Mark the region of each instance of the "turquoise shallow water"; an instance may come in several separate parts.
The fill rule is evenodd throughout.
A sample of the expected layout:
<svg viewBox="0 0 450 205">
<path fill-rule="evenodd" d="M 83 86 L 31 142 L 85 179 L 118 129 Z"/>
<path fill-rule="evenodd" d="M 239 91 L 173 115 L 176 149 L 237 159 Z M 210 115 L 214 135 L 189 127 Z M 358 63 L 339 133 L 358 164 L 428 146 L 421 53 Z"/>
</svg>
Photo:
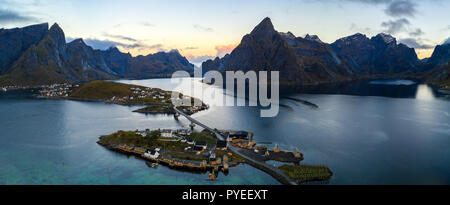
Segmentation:
<svg viewBox="0 0 450 205">
<path fill-rule="evenodd" d="M 136 108 L 124 106 L 95 103 L 59 100 L 47 100 L 27 99 L 20 96 L 2 96 L 0 103 L 0 126 L 2 131 L 0 135 L 0 184 L 279 184 L 276 180 L 262 172 L 247 165 L 242 165 L 232 168 L 229 175 L 225 177 L 220 176 L 220 180 L 212 182 L 204 180 L 208 174 L 197 174 L 175 171 L 163 166 L 156 168 L 148 168 L 144 161 L 118 154 L 105 149 L 95 143 L 100 135 L 111 133 L 120 129 L 127 130 L 141 129 L 145 128 L 156 129 L 160 127 L 180 127 L 180 124 L 173 120 L 172 116 L 148 116 L 130 112 Z"/>
<path fill-rule="evenodd" d="M 260 118 L 258 107 L 219 107 L 213 106 L 208 110 L 194 115 L 195 118 L 213 127 L 221 129 L 241 129 L 254 131 L 256 140 L 260 142 L 270 142 L 269 147 L 278 144 L 285 149 L 299 148 L 305 155 L 305 163 L 328 165 L 335 173 L 329 184 L 450 184 L 450 101 L 436 98 L 427 86 L 411 85 L 414 92 L 409 98 L 397 98 L 393 96 L 368 96 L 321 94 L 294 94 L 289 96 L 307 100 L 318 105 L 320 109 L 314 109 L 294 101 L 286 99 L 281 100 L 282 107 L 278 116 L 274 118 Z M 248 165 L 241 165 L 231 169 L 228 176 L 219 176 L 219 181 L 205 181 L 206 174 L 196 174 L 171 170 L 162 166 L 155 169 L 147 167 L 144 162 L 133 157 L 127 157 L 107 150 L 95 143 L 100 135 L 108 134 L 120 130 L 174 128 L 187 126 L 188 122 L 183 119 L 176 121 L 172 116 L 160 115 L 145 115 L 130 112 L 137 107 L 132 107 L 92 102 L 83 102 L 60 100 L 46 100 L 30 98 L 21 92 L 0 93 L 0 184 L 280 184 L 270 176 Z M 186 91 L 187 84 L 191 82 L 198 83 L 198 79 L 183 79 L 179 82 L 173 82 L 169 79 L 153 79 L 136 81 L 121 81 L 172 90 Z M 395 93 L 396 85 L 391 85 L 390 93 Z M 206 98 L 207 103 L 213 99 Z"/>
</svg>

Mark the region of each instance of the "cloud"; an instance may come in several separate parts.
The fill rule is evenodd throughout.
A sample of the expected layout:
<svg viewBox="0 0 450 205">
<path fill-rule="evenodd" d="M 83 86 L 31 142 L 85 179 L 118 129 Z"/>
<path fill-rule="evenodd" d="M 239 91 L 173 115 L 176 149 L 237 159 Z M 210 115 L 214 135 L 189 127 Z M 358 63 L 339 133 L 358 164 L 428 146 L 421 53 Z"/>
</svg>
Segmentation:
<svg viewBox="0 0 450 205">
<path fill-rule="evenodd" d="M 119 45 L 117 44 L 121 44 L 120 43 L 113 41 L 105 40 L 101 40 L 93 38 L 87 38 L 82 40 L 88 45 L 94 48 L 95 49 L 105 50 L 109 48 L 110 47 L 115 47 Z M 66 39 L 69 41 L 70 38 L 68 38 Z"/>
<path fill-rule="evenodd" d="M 396 0 L 389 4 L 387 8 L 385 9 L 385 13 L 390 16 L 395 17 L 402 17 L 404 16 L 413 17 L 417 11 L 416 8 L 416 4 L 410 1 L 404 0 Z"/>
<path fill-rule="evenodd" d="M 404 44 L 410 47 L 418 49 L 428 49 L 433 48 L 433 46 L 422 42 L 423 41 L 419 39 L 409 38 L 403 38 L 405 39 L 400 39 L 399 42 Z"/>
<path fill-rule="evenodd" d="M 23 15 L 11 10 L 1 9 L 0 10 L 0 23 L 8 23 L 27 22 L 33 22 L 38 20 L 35 17 Z"/>
<path fill-rule="evenodd" d="M 186 47 L 182 50 L 193 50 L 198 49 L 198 47 L 194 47 L 190 46 L 192 47 Z"/>
<path fill-rule="evenodd" d="M 418 28 L 413 31 L 412 31 L 408 33 L 412 36 L 420 36 L 424 34 L 424 32 L 419 28 Z"/>
<path fill-rule="evenodd" d="M 164 46 L 161 44 L 152 44 L 154 45 L 150 45 L 146 46 L 146 48 L 153 49 L 155 49 L 162 50 Z"/>
<path fill-rule="evenodd" d="M 214 30 L 212 28 L 206 27 L 201 26 L 197 24 L 194 24 L 193 27 L 198 30 L 206 32 L 211 32 Z"/>
<path fill-rule="evenodd" d="M 346 0 L 349 1 L 362 3 L 373 4 L 383 4 L 392 2 L 392 0 Z"/>
<path fill-rule="evenodd" d="M 231 51 L 238 45 L 234 44 L 231 44 L 227 45 L 216 45 L 215 48 L 217 52 L 217 56 L 222 57 L 227 54 L 232 52 Z"/>
<path fill-rule="evenodd" d="M 141 25 L 147 27 L 154 27 L 157 26 L 148 22 L 142 22 Z"/>
<path fill-rule="evenodd" d="M 138 48 L 148 48 L 150 47 L 146 45 L 141 43 L 134 43 L 130 44 L 124 43 L 119 42 L 110 40 L 102 40 L 94 38 L 87 38 L 82 40 L 88 45 L 95 49 L 105 50 L 111 47 L 120 47 L 129 49 Z M 77 38 L 67 37 L 65 41 L 70 42 Z"/>
<path fill-rule="evenodd" d="M 410 23 L 407 19 L 403 18 L 400 19 L 387 21 L 386 22 L 382 22 L 381 26 L 386 28 L 385 32 L 392 34 L 395 34 L 402 31 L 406 30 L 406 27 L 411 24 Z"/>
<path fill-rule="evenodd" d="M 137 42 L 139 41 L 133 38 L 121 35 L 119 35 L 104 33 L 103 35 L 107 37 L 108 37 L 116 39 L 129 41 L 133 42 Z"/>
</svg>

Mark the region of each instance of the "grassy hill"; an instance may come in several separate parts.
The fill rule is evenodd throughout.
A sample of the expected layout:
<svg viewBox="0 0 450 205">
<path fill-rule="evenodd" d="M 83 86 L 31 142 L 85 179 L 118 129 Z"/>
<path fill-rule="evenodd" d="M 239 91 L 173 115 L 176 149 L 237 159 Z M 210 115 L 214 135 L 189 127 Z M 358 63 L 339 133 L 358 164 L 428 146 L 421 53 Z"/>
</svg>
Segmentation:
<svg viewBox="0 0 450 205">
<path fill-rule="evenodd" d="M 82 99 L 103 100 L 108 100 L 115 96 L 116 97 L 136 96 L 130 88 L 136 88 L 145 89 L 145 87 L 120 83 L 105 81 L 94 81 L 81 85 L 80 87 L 73 90 L 69 97 Z"/>
</svg>

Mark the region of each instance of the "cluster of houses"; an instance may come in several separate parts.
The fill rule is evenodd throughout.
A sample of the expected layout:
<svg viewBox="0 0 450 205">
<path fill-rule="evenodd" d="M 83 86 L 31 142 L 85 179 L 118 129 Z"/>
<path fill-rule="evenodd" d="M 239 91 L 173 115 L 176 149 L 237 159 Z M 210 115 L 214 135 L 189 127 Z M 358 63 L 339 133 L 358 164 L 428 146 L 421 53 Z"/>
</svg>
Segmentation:
<svg viewBox="0 0 450 205">
<path fill-rule="evenodd" d="M 183 112 L 189 115 L 193 114 L 200 111 L 205 110 L 209 108 L 209 106 L 205 104 L 200 105 L 202 106 L 192 106 L 182 109 Z"/>
<path fill-rule="evenodd" d="M 40 90 L 40 96 L 47 97 L 68 97 L 71 91 L 74 87 L 79 87 L 79 85 L 74 85 L 66 83 L 62 84 L 54 84 L 46 86 L 43 86 L 43 89 Z"/>
<path fill-rule="evenodd" d="M 137 87 L 133 87 L 129 89 L 134 92 L 133 93 L 137 95 L 137 98 L 142 99 L 148 97 L 150 97 L 154 99 L 165 99 L 168 94 L 171 94 L 166 91 L 157 91 L 150 88 L 146 88 L 142 89 Z"/>
<path fill-rule="evenodd" d="M 21 86 L 9 85 L 11 86 L 6 86 L 0 87 L 0 91 L 7 92 L 9 90 L 25 89 L 34 88 L 47 88 L 53 85 L 49 85 L 35 86 Z"/>
<path fill-rule="evenodd" d="M 256 143 L 253 141 L 250 133 L 243 131 L 237 131 L 235 132 L 230 132 L 228 135 L 227 140 L 233 144 L 235 146 L 242 148 L 249 148 L 253 147 Z"/>
<path fill-rule="evenodd" d="M 136 95 L 134 96 L 126 96 L 120 97 L 114 96 L 109 100 L 112 102 L 125 102 L 125 101 L 138 99 L 151 98 L 161 100 L 162 103 L 166 103 L 166 99 L 165 101 L 166 95 L 170 94 L 166 91 L 160 91 L 154 90 L 151 88 L 143 88 L 133 87 L 129 89 Z"/>
</svg>

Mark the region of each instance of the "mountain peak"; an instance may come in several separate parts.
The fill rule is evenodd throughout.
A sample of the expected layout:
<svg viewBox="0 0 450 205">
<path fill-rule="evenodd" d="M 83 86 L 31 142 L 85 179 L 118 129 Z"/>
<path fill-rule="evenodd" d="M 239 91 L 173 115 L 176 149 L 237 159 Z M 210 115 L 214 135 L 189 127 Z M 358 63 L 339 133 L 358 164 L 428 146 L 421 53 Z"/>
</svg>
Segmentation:
<svg viewBox="0 0 450 205">
<path fill-rule="evenodd" d="M 382 33 L 377 34 L 374 38 L 375 39 L 380 39 L 382 40 L 387 44 L 395 43 L 396 45 L 396 39 L 392 36 L 388 34 Z"/>
<path fill-rule="evenodd" d="M 50 30 L 53 29 L 61 29 L 59 25 L 55 22 L 50 28 Z"/>
<path fill-rule="evenodd" d="M 181 55 L 178 50 L 179 49 L 173 49 L 171 50 L 167 53 L 171 53 Z"/>
<path fill-rule="evenodd" d="M 255 27 L 251 33 L 252 34 L 264 33 L 271 32 L 275 31 L 275 30 L 270 18 L 268 17 L 266 17 Z"/>
<path fill-rule="evenodd" d="M 112 46 L 110 47 L 105 51 L 115 52 L 118 52 L 120 50 L 116 47 L 114 46 Z"/>
<path fill-rule="evenodd" d="M 289 31 L 287 33 L 281 32 L 279 32 L 282 37 L 290 39 L 295 39 L 296 38 L 294 34 Z"/>
<path fill-rule="evenodd" d="M 74 45 L 77 44 L 82 44 L 86 45 L 82 38 L 78 38 L 76 40 L 75 38 L 72 42 L 68 43 Z"/>
<path fill-rule="evenodd" d="M 323 43 L 317 35 L 312 35 L 306 34 L 305 39 L 308 40 L 315 41 L 321 43 Z"/>
<path fill-rule="evenodd" d="M 48 33 L 48 34 L 53 40 L 55 42 L 59 52 L 62 53 L 65 48 L 66 44 L 65 35 L 63 31 L 56 22 L 51 27 Z"/>
<path fill-rule="evenodd" d="M 64 33 L 62 29 L 61 29 L 57 23 L 55 23 L 50 27 L 49 32 L 49 33 L 53 34 L 62 35 L 60 34 L 64 35 Z"/>
</svg>

